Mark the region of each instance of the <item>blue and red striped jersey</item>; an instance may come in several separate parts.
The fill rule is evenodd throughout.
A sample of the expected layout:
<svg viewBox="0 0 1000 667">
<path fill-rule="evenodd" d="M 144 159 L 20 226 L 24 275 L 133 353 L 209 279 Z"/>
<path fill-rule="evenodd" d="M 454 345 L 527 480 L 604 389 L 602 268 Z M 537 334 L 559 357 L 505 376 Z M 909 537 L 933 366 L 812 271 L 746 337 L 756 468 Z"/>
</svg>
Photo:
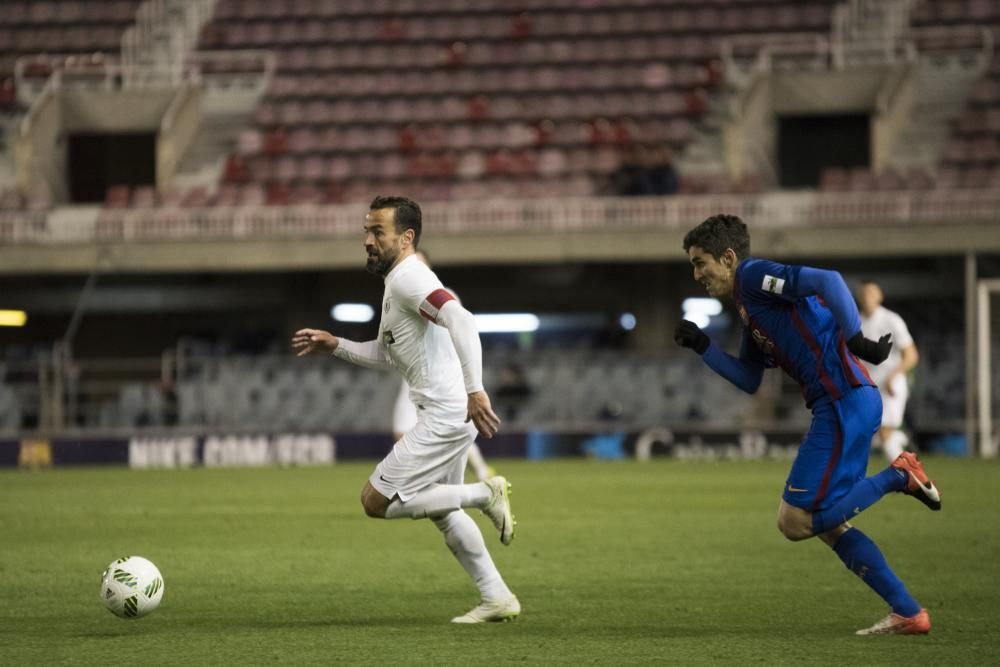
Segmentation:
<svg viewBox="0 0 1000 667">
<path fill-rule="evenodd" d="M 747 258 L 737 266 L 733 295 L 744 329 L 740 357 L 747 360 L 755 360 L 767 367 L 780 367 L 800 385 L 807 408 L 824 399 L 837 400 L 852 388 L 863 385 L 874 386 L 863 365 L 846 347 L 846 340 L 860 329 L 860 320 L 850 295 L 838 274 L 829 274 L 836 276 L 839 284 L 832 288 L 845 293 L 850 305 L 847 310 L 850 320 L 842 326 L 814 287 L 802 285 L 798 276 L 804 267 L 783 264 L 761 259 Z"/>
</svg>

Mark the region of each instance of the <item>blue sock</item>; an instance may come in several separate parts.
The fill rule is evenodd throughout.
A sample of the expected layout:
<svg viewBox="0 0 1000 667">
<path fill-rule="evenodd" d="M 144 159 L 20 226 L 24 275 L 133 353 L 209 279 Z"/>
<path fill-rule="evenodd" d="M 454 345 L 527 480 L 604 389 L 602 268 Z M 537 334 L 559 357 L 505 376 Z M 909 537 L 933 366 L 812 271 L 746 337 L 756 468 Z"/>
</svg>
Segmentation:
<svg viewBox="0 0 1000 667">
<path fill-rule="evenodd" d="M 904 488 L 908 479 L 907 473 L 898 470 L 890 466 L 881 472 L 860 481 L 839 501 L 833 506 L 825 510 L 817 511 L 812 514 L 813 534 L 821 534 L 849 520 L 876 502 L 889 492 L 900 491 Z"/>
<path fill-rule="evenodd" d="M 918 602 L 909 594 L 901 580 L 897 577 L 889 566 L 880 550 L 874 542 L 858 529 L 851 528 L 841 536 L 832 548 L 848 568 L 858 576 L 884 600 L 888 603 L 894 612 L 907 618 L 916 615 L 921 608 Z"/>
</svg>

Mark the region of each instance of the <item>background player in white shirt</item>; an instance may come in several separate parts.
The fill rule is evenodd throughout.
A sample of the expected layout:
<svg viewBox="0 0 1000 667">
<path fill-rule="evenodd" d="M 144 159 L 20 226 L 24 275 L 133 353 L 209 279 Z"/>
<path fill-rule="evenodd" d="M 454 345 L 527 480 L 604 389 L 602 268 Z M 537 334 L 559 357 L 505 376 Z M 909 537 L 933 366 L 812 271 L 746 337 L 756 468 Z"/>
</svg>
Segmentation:
<svg viewBox="0 0 1000 667">
<path fill-rule="evenodd" d="M 874 365 L 864 362 L 869 374 L 878 387 L 883 400 L 883 413 L 879 436 L 883 451 L 889 461 L 894 461 L 902 452 L 908 441 L 906 434 L 901 429 L 909 389 L 906 374 L 918 364 L 919 355 L 911 335 L 903 319 L 896 313 L 883 307 L 883 292 L 874 281 L 862 281 L 857 292 L 863 333 L 867 338 L 880 333 L 891 333 L 893 345 L 888 358 L 882 364 Z"/>
<path fill-rule="evenodd" d="M 394 441 L 398 442 L 404 434 L 416 426 L 418 420 L 417 407 L 410 398 L 410 388 L 407 381 L 403 379 L 393 408 L 392 423 Z M 477 444 L 473 442 L 468 449 L 468 465 L 481 482 L 495 475 L 495 471 L 486 462 Z M 417 249 L 414 253 L 419 260 L 429 267 L 431 267 L 427 254 L 424 250 Z M 460 301 L 453 291 L 449 290 L 456 300 Z"/>
<path fill-rule="evenodd" d="M 443 286 L 431 269 L 414 257 L 423 227 L 420 207 L 404 197 L 376 197 L 365 219 L 364 238 L 368 270 L 385 278 L 385 287 L 378 338 L 360 344 L 317 329 L 301 329 L 292 337 L 292 346 L 300 356 L 316 351 L 326 352 L 363 366 L 386 370 L 396 368 L 411 387 L 410 396 L 417 408 L 417 424 L 407 431 L 375 469 L 362 490 L 361 501 L 367 515 L 376 518 L 430 518 L 441 531 L 449 548 L 478 587 L 482 602 L 467 613 L 451 620 L 459 624 L 509 620 L 520 614 L 520 604 L 495 567 L 476 523 L 462 508 L 480 508 L 499 530 L 501 542 L 506 545 L 513 539 L 515 523 L 510 510 L 508 481 L 496 476 L 483 482 L 463 484 L 467 452 L 477 430 L 485 439 L 495 435 L 500 422 L 482 385 L 482 349 L 473 316 Z"/>
</svg>

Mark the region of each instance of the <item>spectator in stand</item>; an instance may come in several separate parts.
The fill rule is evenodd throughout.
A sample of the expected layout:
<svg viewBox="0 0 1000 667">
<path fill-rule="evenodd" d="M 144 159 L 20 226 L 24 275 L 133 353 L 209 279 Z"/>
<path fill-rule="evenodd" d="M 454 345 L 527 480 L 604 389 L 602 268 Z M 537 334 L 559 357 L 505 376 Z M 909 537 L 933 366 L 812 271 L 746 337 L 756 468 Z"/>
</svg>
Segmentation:
<svg viewBox="0 0 1000 667">
<path fill-rule="evenodd" d="M 645 159 L 644 155 L 645 149 L 640 145 L 631 145 L 624 149 L 619 167 L 610 174 L 609 181 L 609 189 L 611 194 L 622 196 L 635 196 L 644 194 L 642 180 Z"/>
<path fill-rule="evenodd" d="M 666 145 L 650 148 L 639 145 L 632 145 L 625 150 L 620 166 L 610 175 L 610 193 L 622 196 L 664 196 L 676 194 L 680 185 L 678 175 L 673 165 L 670 149 Z"/>
<path fill-rule="evenodd" d="M 646 152 L 647 162 L 646 167 L 643 171 L 642 177 L 645 194 L 654 195 L 672 195 L 677 193 L 679 189 L 679 178 L 672 161 L 672 154 L 668 145 L 661 145 Z"/>
</svg>

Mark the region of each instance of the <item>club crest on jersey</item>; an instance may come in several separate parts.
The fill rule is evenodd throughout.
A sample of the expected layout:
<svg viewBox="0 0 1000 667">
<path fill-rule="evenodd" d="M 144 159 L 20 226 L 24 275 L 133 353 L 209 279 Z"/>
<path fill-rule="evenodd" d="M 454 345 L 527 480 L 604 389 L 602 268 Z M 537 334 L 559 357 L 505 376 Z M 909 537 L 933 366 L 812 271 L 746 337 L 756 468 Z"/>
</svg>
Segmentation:
<svg viewBox="0 0 1000 667">
<path fill-rule="evenodd" d="M 774 342 L 760 332 L 759 329 L 752 329 L 751 334 L 755 342 L 760 349 L 767 354 L 772 354 L 775 347 Z"/>
<path fill-rule="evenodd" d="M 391 299 L 387 298 L 384 302 L 383 309 L 386 314 L 389 312 L 390 308 L 390 300 Z"/>
<path fill-rule="evenodd" d="M 382 334 L 382 340 L 385 345 L 390 345 L 395 343 L 395 339 L 391 330 L 385 330 Z"/>
<path fill-rule="evenodd" d="M 782 293 L 785 282 L 785 280 L 771 275 L 765 275 L 763 279 L 762 288 L 765 291 L 780 295 Z"/>
</svg>

